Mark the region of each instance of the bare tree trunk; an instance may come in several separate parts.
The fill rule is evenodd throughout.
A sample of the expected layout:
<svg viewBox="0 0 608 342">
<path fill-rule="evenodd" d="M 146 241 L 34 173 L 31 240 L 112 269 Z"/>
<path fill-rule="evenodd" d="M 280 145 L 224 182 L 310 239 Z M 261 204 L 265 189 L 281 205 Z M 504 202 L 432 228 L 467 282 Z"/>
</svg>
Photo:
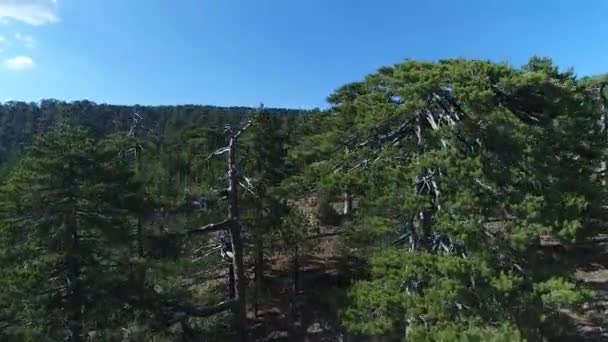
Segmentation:
<svg viewBox="0 0 608 342">
<path fill-rule="evenodd" d="M 239 177 L 236 165 L 236 143 L 238 138 L 238 134 L 231 137 L 229 142 L 228 161 L 229 174 L 228 172 L 229 184 L 228 192 L 229 200 L 229 218 L 231 222 L 230 232 L 233 256 L 233 264 L 234 284 L 235 298 L 237 301 L 236 317 L 237 321 L 237 328 L 240 341 L 248 341 L 247 330 L 246 301 L 246 280 L 244 271 L 243 254 L 243 242 L 241 236 L 241 227 L 238 203 L 238 195 Z"/>
<path fill-rule="evenodd" d="M 259 306 L 259 302 L 261 297 L 261 292 L 263 287 L 264 279 L 264 261 L 263 240 L 259 231 L 256 240 L 256 250 L 255 267 L 254 265 L 255 273 L 255 286 L 254 311 L 255 317 L 258 317 Z"/>
<path fill-rule="evenodd" d="M 347 217 L 351 216 L 353 209 L 353 197 L 351 192 L 347 190 L 344 195 L 344 203 L 343 216 Z"/>
<path fill-rule="evenodd" d="M 238 188 L 240 185 L 240 177 L 236 166 L 237 150 L 237 141 L 241 134 L 252 124 L 250 120 L 245 127 L 230 135 L 228 146 L 217 151 L 210 155 L 210 157 L 228 152 L 228 216 L 224 221 L 208 224 L 202 227 L 188 231 L 187 235 L 202 234 L 220 231 L 228 231 L 230 236 L 231 264 L 229 271 L 230 279 L 229 279 L 231 303 L 235 303 L 237 305 L 218 305 L 217 310 L 223 310 L 229 307 L 232 309 L 235 315 L 235 323 L 237 330 L 238 340 L 244 342 L 248 341 L 246 292 L 247 280 L 245 276 L 244 263 L 244 252 L 242 236 L 242 225 L 240 221 L 238 194 Z M 205 310 L 197 315 L 203 315 L 212 314 L 219 311 L 211 310 Z"/>
<path fill-rule="evenodd" d="M 417 215 L 415 214 L 410 219 L 409 218 L 408 225 L 410 229 L 410 250 L 413 252 L 418 250 L 419 244 L 418 227 L 419 225 Z"/>
<path fill-rule="evenodd" d="M 423 222 L 424 216 L 422 211 L 418 211 L 420 212 L 416 212 L 411 220 L 411 233 L 412 237 L 411 250 L 414 251 L 418 250 L 420 246 L 420 233 L 422 232 Z M 416 123 L 415 132 L 417 139 L 417 153 L 421 156 L 424 152 L 424 142 L 422 134 L 422 128 L 424 119 L 423 114 L 420 110 L 416 116 Z M 414 190 L 416 194 L 420 193 L 423 185 L 424 173 L 423 173 L 416 176 L 414 184 Z"/>
</svg>

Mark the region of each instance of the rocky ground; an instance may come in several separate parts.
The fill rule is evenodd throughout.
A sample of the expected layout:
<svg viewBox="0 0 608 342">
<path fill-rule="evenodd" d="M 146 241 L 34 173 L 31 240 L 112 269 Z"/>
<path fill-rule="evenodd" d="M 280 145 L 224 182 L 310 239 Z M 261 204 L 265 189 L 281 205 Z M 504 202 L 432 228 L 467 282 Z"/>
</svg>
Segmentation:
<svg viewBox="0 0 608 342">
<path fill-rule="evenodd" d="M 608 341 L 608 234 L 606 235 L 600 235 L 570 253 L 576 253 L 576 277 L 579 282 L 593 291 L 593 295 L 591 299 L 580 307 L 576 308 L 564 309 L 563 312 L 569 319 L 573 327 L 572 331 L 565 340 L 574 341 Z"/>
</svg>

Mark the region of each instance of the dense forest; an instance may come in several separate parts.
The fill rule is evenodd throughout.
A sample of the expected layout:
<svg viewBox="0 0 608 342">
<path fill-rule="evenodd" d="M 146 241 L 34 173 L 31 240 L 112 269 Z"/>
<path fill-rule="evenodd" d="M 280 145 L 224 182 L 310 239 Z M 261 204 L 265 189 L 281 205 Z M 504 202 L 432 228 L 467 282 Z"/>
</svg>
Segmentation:
<svg viewBox="0 0 608 342">
<path fill-rule="evenodd" d="M 606 163 L 608 156 L 607 77 L 579 77 L 571 70 L 562 71 L 547 58 L 532 57 L 522 68 L 490 61 L 455 59 L 432 62 L 409 61 L 381 68 L 360 81 L 344 85 L 328 96 L 329 109 L 317 110 L 195 106 L 112 106 L 85 101 L 69 103 L 53 100 L 36 103 L 8 102 L 0 106 L 0 341 L 544 341 L 607 338 L 600 328 L 583 336 L 573 316 L 596 302 L 595 290 L 576 277 L 581 261 L 595 252 L 607 230 Z"/>
</svg>

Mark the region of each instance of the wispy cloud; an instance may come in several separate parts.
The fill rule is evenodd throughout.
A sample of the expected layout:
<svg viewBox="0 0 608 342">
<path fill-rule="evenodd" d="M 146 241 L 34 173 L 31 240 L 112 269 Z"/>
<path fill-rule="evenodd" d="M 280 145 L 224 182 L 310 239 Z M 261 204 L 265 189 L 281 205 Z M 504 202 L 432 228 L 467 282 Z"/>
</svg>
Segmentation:
<svg viewBox="0 0 608 342">
<path fill-rule="evenodd" d="M 12 20 L 26 23 L 32 25 L 42 25 L 52 23 L 59 21 L 57 10 L 57 0 L 0 0 L 0 22 L 7 22 Z"/>
<path fill-rule="evenodd" d="M 23 44 L 26 48 L 30 48 L 31 49 L 35 47 L 36 42 L 34 38 L 30 35 L 20 33 L 16 33 L 14 36 L 15 40 Z"/>
<path fill-rule="evenodd" d="M 18 56 L 13 58 L 7 59 L 4 62 L 4 67 L 10 70 L 17 71 L 21 71 L 31 69 L 33 68 L 35 64 L 32 58 L 25 56 Z"/>
</svg>

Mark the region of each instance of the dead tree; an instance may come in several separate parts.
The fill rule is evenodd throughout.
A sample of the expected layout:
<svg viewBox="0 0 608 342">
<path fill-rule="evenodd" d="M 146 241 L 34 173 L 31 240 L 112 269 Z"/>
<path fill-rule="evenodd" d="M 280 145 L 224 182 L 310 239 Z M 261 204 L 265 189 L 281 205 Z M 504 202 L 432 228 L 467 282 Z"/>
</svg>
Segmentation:
<svg viewBox="0 0 608 342">
<path fill-rule="evenodd" d="M 228 186 L 227 191 L 228 207 L 227 218 L 221 222 L 214 223 L 195 229 L 189 231 L 188 235 L 204 234 L 212 232 L 225 231 L 229 232 L 231 252 L 227 255 L 232 259 L 230 270 L 230 275 L 233 298 L 229 301 L 230 305 L 226 306 L 223 302 L 225 308 L 229 308 L 233 310 L 236 318 L 236 326 L 240 341 L 248 341 L 247 328 L 247 320 L 246 311 L 247 307 L 246 298 L 246 280 L 244 268 L 244 254 L 242 234 L 242 224 L 240 220 L 239 203 L 239 186 L 247 186 L 240 180 L 244 179 L 239 174 L 236 161 L 238 140 L 244 131 L 252 125 L 251 119 L 246 125 L 237 130 L 229 128 L 226 131 L 228 135 L 228 145 L 214 152 L 209 158 L 227 153 L 228 165 Z M 248 187 L 247 190 L 252 191 Z"/>
</svg>

